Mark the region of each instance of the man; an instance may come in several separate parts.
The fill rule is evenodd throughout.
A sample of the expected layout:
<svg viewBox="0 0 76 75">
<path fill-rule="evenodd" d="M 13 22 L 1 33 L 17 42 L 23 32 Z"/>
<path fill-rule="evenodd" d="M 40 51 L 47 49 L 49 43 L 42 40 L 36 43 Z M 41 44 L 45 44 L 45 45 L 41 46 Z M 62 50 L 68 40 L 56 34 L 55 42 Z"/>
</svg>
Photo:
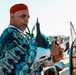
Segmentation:
<svg viewBox="0 0 76 75">
<path fill-rule="evenodd" d="M 58 46 L 59 46 L 59 40 L 58 36 L 55 36 L 54 39 L 53 43 Z"/>
<path fill-rule="evenodd" d="M 6 28 L 3 32 L 1 36 L 0 43 L 0 56 L 1 54 L 0 59 L 0 75 L 38 75 L 42 74 L 40 72 L 40 68 L 39 68 L 47 58 L 51 56 L 55 56 L 59 54 L 59 50 L 57 46 L 51 44 L 50 46 L 49 42 L 47 45 L 49 46 L 47 48 L 37 47 L 37 43 L 35 39 L 30 40 L 30 36 L 26 34 L 26 31 L 25 31 L 27 27 L 30 15 L 29 14 L 29 10 L 27 5 L 22 3 L 18 4 L 16 4 L 11 7 L 10 10 L 10 23 L 8 27 L 9 28 Z M 46 40 L 45 40 L 46 42 L 48 41 Z"/>
<path fill-rule="evenodd" d="M 59 47 L 63 49 L 61 50 L 65 50 L 66 48 L 66 44 L 63 38 L 61 38 L 61 40 L 59 44 Z"/>
</svg>

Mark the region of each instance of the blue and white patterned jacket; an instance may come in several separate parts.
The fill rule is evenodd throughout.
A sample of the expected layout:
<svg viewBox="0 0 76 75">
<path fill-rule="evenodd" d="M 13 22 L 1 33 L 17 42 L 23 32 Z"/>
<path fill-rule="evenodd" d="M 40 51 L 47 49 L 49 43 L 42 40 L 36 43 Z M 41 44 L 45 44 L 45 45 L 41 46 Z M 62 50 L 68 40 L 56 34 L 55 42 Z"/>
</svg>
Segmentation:
<svg viewBox="0 0 76 75">
<path fill-rule="evenodd" d="M 0 39 L 0 75 L 40 75 L 39 68 L 35 69 L 34 72 L 35 73 L 29 73 L 31 72 L 31 68 L 30 68 L 32 65 L 36 57 L 37 53 L 37 41 L 36 43 L 35 39 L 29 40 L 29 37 L 24 34 L 23 32 L 16 28 L 12 26 L 11 26 L 7 28 L 3 31 L 3 32 Z M 34 69 L 34 67 L 38 67 L 39 64 L 41 65 L 43 63 L 41 62 L 42 63 L 35 63 L 33 67 Z"/>
</svg>

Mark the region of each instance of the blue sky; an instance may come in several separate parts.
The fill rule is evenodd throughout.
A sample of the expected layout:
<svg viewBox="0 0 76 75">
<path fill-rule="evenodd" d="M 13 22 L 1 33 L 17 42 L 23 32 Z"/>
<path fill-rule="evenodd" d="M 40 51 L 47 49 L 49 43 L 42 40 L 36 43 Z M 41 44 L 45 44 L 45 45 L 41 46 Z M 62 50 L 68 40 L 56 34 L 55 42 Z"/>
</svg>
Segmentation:
<svg viewBox="0 0 76 75">
<path fill-rule="evenodd" d="M 1 0 L 0 3 L 0 34 L 1 34 L 3 30 L 7 27 L 8 27 L 9 23 L 9 16 L 10 18 L 9 14 L 9 10 L 12 5 L 18 3 L 24 3 L 28 5 L 29 7 L 29 11 L 30 15 L 29 24 L 30 29 L 33 29 L 31 28 L 35 25 L 37 16 L 39 19 L 41 30 L 42 33 L 48 36 L 49 35 L 64 35 L 68 36 L 70 33 L 70 23 L 69 23 L 71 20 L 75 28 L 76 26 L 76 0 Z"/>
</svg>

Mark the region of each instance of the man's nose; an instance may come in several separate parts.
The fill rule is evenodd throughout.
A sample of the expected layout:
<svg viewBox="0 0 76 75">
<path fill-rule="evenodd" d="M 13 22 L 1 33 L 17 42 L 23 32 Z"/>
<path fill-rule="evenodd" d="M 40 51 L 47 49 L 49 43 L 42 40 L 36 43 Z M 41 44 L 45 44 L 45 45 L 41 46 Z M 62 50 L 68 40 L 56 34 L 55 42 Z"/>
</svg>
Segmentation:
<svg viewBox="0 0 76 75">
<path fill-rule="evenodd" d="M 28 23 L 29 19 L 27 16 L 24 20 L 25 23 Z"/>
<path fill-rule="evenodd" d="M 24 20 L 27 21 L 30 19 L 27 17 L 25 17 Z"/>
</svg>

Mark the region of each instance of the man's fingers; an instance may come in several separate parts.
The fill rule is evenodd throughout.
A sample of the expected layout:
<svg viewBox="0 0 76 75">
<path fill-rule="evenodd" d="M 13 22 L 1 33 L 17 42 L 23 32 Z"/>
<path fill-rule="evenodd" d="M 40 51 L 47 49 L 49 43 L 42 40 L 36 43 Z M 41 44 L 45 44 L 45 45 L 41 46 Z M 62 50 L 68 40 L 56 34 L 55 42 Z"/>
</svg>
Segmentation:
<svg viewBox="0 0 76 75">
<path fill-rule="evenodd" d="M 55 56 L 59 54 L 59 48 L 55 45 L 53 43 L 50 49 L 51 51 L 51 56 Z"/>
</svg>

